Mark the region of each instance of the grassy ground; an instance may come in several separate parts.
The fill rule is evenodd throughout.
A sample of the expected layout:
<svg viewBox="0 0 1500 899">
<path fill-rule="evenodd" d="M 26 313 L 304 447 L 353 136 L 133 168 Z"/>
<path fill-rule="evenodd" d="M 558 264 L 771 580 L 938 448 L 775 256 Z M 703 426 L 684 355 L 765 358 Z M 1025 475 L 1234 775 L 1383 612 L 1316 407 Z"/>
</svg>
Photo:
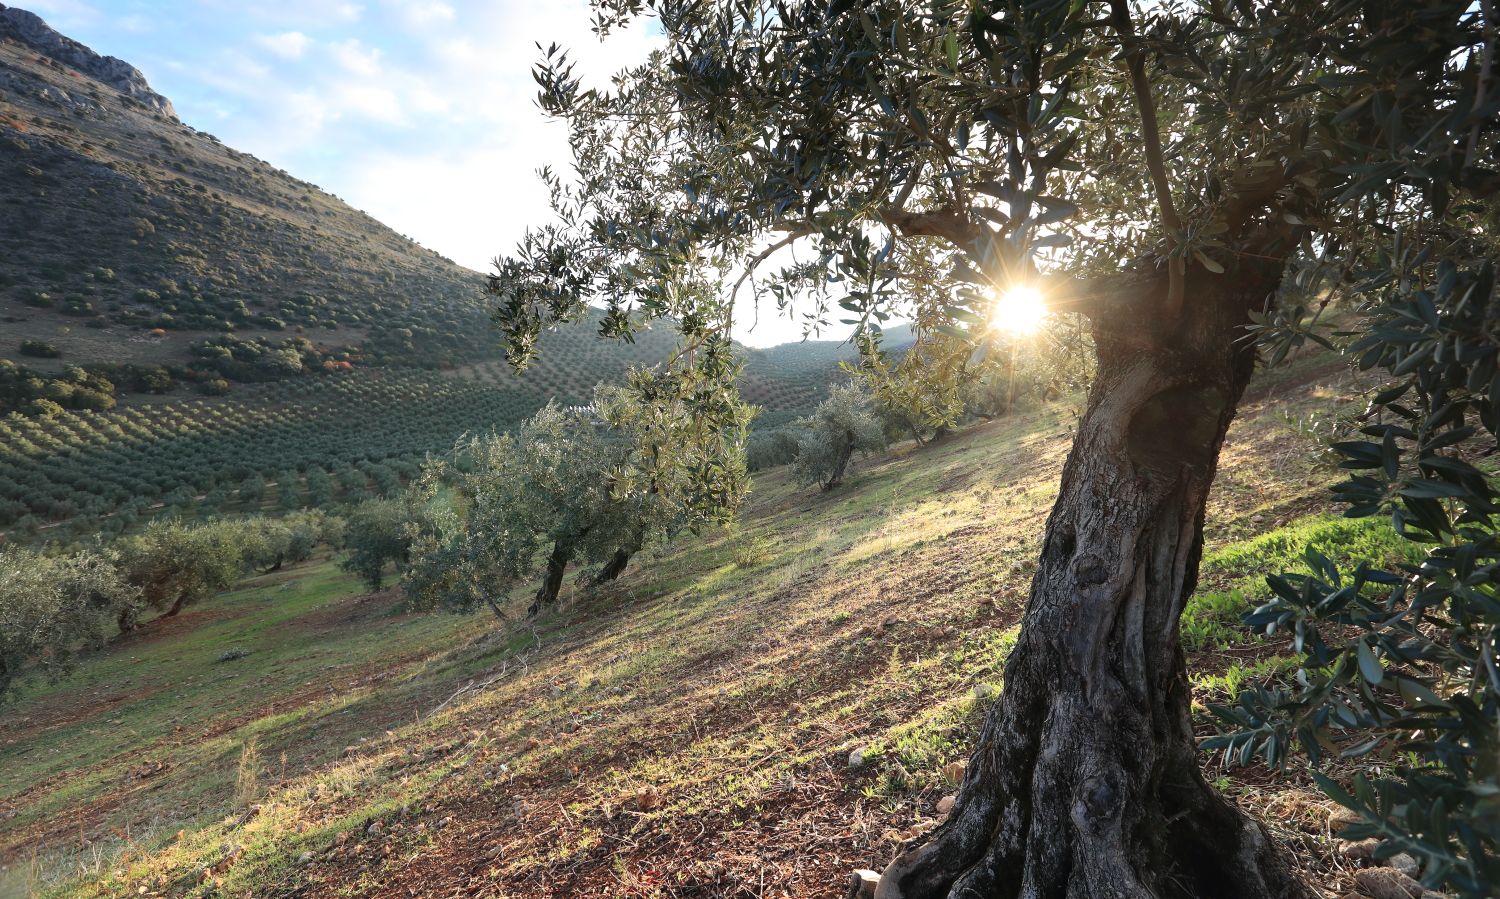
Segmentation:
<svg viewBox="0 0 1500 899">
<path fill-rule="evenodd" d="M 196 627 L 185 620 L 102 653 L 65 684 L 34 694 L 0 731 L 0 810 L 0 847 L 13 891 L 36 887 L 57 895 L 578 896 L 838 896 L 850 868 L 882 866 L 902 842 L 930 828 L 999 682 L 1077 411 L 1065 404 L 977 427 L 920 450 L 905 444 L 863 463 L 842 490 L 823 495 L 789 483 L 784 470 L 762 476 L 740 525 L 658 550 L 609 589 L 576 592 L 535 624 L 493 618 L 399 617 L 391 595 L 363 595 L 325 563 L 286 573 L 198 607 Z M 1333 472 L 1316 458 L 1317 411 L 1336 408 L 1355 392 L 1346 375 L 1313 357 L 1260 379 L 1231 435 L 1212 506 L 1202 588 L 1183 622 L 1198 700 L 1219 701 L 1249 680 L 1280 675 L 1283 647 L 1249 636 L 1237 623 L 1267 571 L 1290 566 L 1310 542 L 1334 553 L 1398 553 L 1388 533 L 1317 514 Z M 1324 802 L 1301 774 L 1225 768 L 1205 753 L 1212 777 L 1298 849 L 1310 877 L 1331 895 L 1343 883 Z M 217 659 L 234 646 L 252 653 L 230 662 Z"/>
</svg>

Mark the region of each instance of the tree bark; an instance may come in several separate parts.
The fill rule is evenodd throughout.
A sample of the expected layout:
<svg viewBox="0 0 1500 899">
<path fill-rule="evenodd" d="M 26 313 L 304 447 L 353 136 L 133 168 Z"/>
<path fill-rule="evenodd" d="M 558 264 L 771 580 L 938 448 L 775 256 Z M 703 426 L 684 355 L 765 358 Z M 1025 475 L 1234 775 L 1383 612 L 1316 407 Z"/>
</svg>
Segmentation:
<svg viewBox="0 0 1500 899">
<path fill-rule="evenodd" d="M 637 549 L 630 547 L 621 547 L 599 571 L 594 580 L 594 584 L 603 584 L 617 579 L 626 569 Z"/>
<path fill-rule="evenodd" d="M 838 458 L 828 480 L 823 485 L 823 491 L 829 491 L 841 484 L 854 450 L 854 443 L 855 435 L 851 432 L 846 435 L 845 445 L 840 449 Z"/>
<path fill-rule="evenodd" d="M 556 541 L 548 558 L 543 581 L 528 611 L 528 616 L 534 616 L 557 600 L 564 575 L 574 553 L 574 543 L 567 541 Z"/>
<path fill-rule="evenodd" d="M 1194 269 L 1186 302 L 1173 322 L 1153 319 L 1168 285 L 1162 276 L 1137 286 L 1093 315 L 1099 367 L 1049 522 L 1017 645 L 1006 665 L 1002 698 L 989 714 L 953 810 L 929 841 L 898 856 L 880 878 L 878 899 L 982 898 L 987 899 L 1281 899 L 1311 896 L 1263 828 L 1212 789 L 1201 775 L 1191 723 L 1189 686 L 1178 636 L 1179 618 L 1196 585 L 1206 504 L 1223 439 L 1253 368 L 1253 346 L 1242 327 L 1277 285 L 1279 265 L 1264 265 L 1219 276 Z"/>
</svg>

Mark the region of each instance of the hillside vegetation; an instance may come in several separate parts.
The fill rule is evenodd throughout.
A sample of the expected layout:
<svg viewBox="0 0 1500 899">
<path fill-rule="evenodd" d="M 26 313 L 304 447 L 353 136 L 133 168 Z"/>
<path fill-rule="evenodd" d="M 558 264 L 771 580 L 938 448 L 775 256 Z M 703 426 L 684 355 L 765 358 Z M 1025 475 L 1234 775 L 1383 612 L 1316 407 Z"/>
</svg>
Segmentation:
<svg viewBox="0 0 1500 899">
<path fill-rule="evenodd" d="M 378 495 L 409 479 L 426 454 L 446 451 L 461 434 L 512 428 L 551 399 L 566 405 L 588 403 L 596 383 L 620 382 L 630 367 L 655 365 L 671 352 L 675 338 L 661 329 L 642 331 L 632 343 L 598 338 L 599 314 L 545 334 L 536 366 L 518 375 L 501 360 L 481 276 L 431 252 L 316 187 L 182 123 L 135 69 L 62 36 L 28 13 L 0 5 L 0 244 L 0 414 L 0 501 L 0 530 L 9 540 L 66 540 L 115 533 L 155 516 L 302 508 Z M 759 427 L 774 427 L 809 411 L 824 395 L 854 347 L 832 340 L 742 351 L 744 396 L 764 409 Z"/>
<path fill-rule="evenodd" d="M 509 599 L 510 619 L 403 614 L 395 593 L 365 593 L 323 560 L 262 578 L 121 641 L 87 661 L 73 677 L 25 697 L 0 732 L 0 854 L 13 889 L 29 883 L 51 895 L 422 895 L 841 896 L 850 869 L 884 864 L 898 844 L 932 826 L 1000 681 L 1077 409 L 1066 402 L 971 429 L 921 449 L 904 443 L 860 466 L 842 489 L 826 494 L 793 485 L 785 468 L 760 477 L 740 525 L 667 545 L 607 589 L 569 588 L 559 609 L 526 624 L 524 589 Z M 1347 373 L 1311 356 L 1261 379 L 1228 442 L 1212 505 L 1203 581 L 1182 625 L 1198 702 L 1219 701 L 1289 668 L 1283 645 L 1249 634 L 1238 617 L 1263 591 L 1262 575 L 1292 564 L 1307 545 L 1368 559 L 1399 551 L 1385 526 L 1313 515 L 1333 477 L 1306 422 L 1323 420 L 1355 391 Z M 1313 880 L 1329 890 L 1345 883 L 1353 862 L 1333 852 L 1334 807 L 1298 772 L 1221 768 L 1217 755 L 1203 754 L 1211 777 L 1296 846 Z"/>
</svg>

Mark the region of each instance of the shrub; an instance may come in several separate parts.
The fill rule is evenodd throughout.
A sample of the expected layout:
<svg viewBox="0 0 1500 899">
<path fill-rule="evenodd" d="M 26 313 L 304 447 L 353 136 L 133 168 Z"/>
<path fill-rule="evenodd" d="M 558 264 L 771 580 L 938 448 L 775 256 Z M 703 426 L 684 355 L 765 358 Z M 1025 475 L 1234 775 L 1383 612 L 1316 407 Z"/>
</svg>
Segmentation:
<svg viewBox="0 0 1500 899">
<path fill-rule="evenodd" d="M 27 339 L 20 342 L 19 350 L 22 355 L 38 358 L 59 358 L 62 354 L 61 349 L 54 344 L 39 340 Z"/>
</svg>

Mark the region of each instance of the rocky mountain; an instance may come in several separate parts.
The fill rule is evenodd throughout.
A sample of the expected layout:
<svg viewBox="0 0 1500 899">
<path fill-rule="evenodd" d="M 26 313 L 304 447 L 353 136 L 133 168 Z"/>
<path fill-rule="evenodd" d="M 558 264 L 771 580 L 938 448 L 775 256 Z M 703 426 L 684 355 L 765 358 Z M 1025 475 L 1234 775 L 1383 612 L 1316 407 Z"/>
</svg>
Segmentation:
<svg viewBox="0 0 1500 899">
<path fill-rule="evenodd" d="M 68 67 L 112 88 L 149 109 L 175 119 L 175 112 L 167 99 L 150 88 L 141 72 L 124 61 L 111 56 L 101 56 L 85 46 L 53 30 L 37 14 L 0 4 L 0 39 L 10 39 L 35 51 L 63 66 Z M 70 98 L 55 90 L 56 98 L 65 104 Z"/>
<path fill-rule="evenodd" d="M 292 346 L 306 365 L 350 363 L 433 367 L 494 354 L 486 318 L 482 276 L 456 265 L 319 189 L 177 120 L 171 105 L 130 64 L 101 55 L 53 30 L 29 11 L 3 7 L 0 20 L 0 247 L 0 356 L 19 360 L 21 340 L 48 346 L 52 360 L 29 365 L 160 364 L 213 369 L 224 349 L 204 349 L 205 340 L 225 344 L 239 358 L 206 373 L 230 379 L 253 372 L 255 359 Z"/>
</svg>

